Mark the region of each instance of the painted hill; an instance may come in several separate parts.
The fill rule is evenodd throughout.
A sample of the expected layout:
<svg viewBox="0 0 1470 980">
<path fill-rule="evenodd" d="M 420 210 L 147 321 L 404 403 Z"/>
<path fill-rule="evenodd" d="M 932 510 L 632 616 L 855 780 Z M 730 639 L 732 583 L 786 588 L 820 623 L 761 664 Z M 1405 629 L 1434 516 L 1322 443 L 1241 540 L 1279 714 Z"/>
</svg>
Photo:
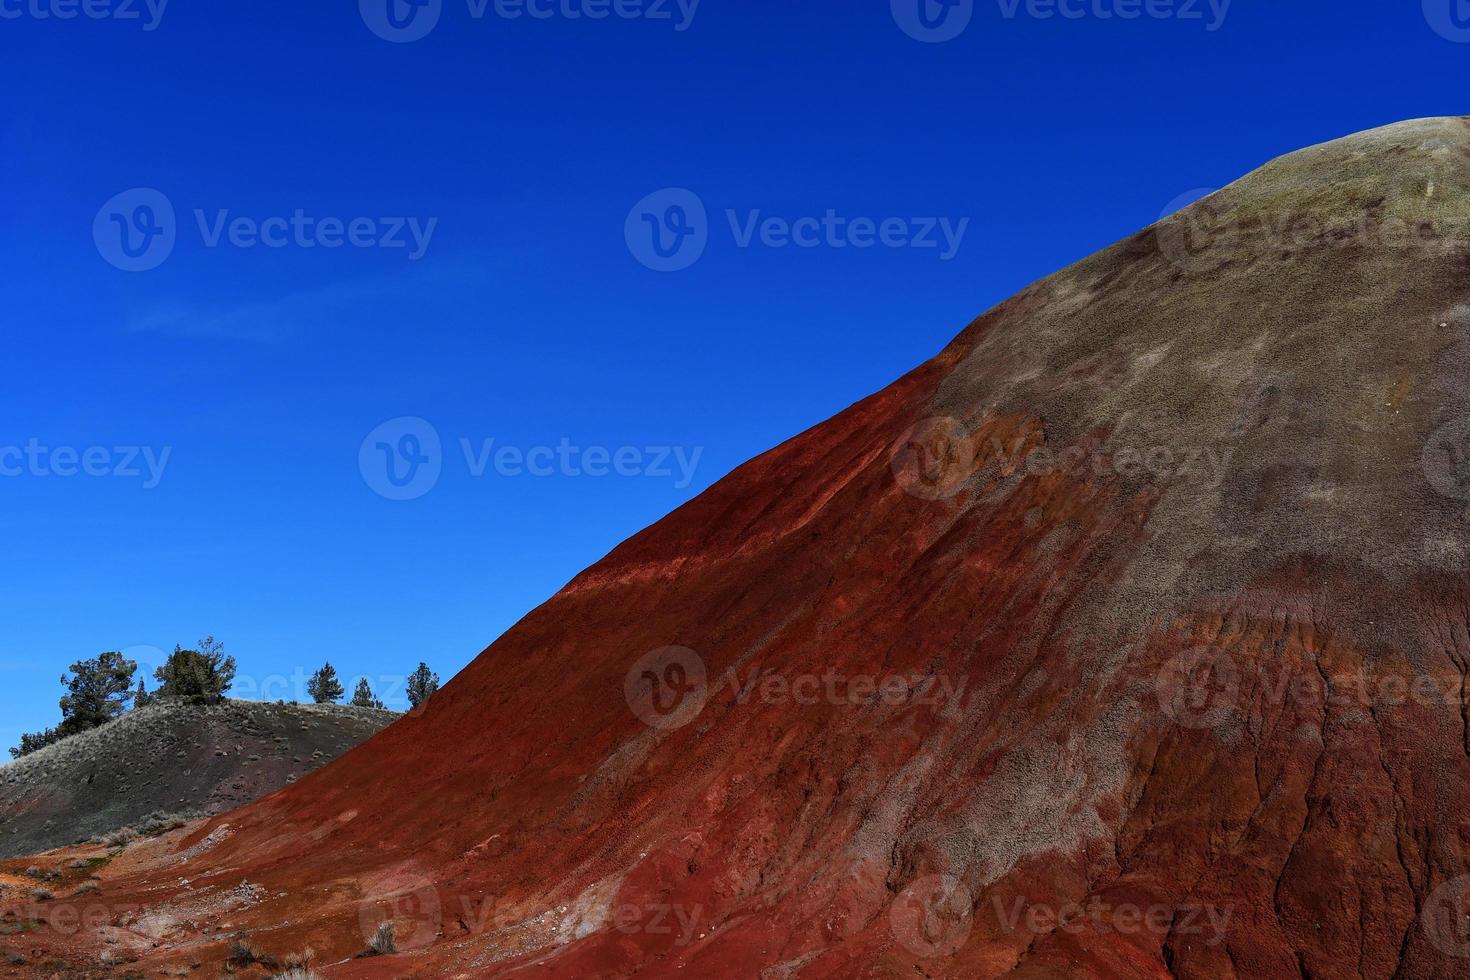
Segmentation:
<svg viewBox="0 0 1470 980">
<path fill-rule="evenodd" d="M 1176 215 L 1028 288 L 975 321 L 942 353 L 873 397 L 750 463 L 583 574 L 493 645 L 429 704 L 332 765 L 253 805 L 179 833 L 102 877 L 110 919 L 62 937 L 53 908 L 12 902 L 5 913 L 32 948 L 86 967 L 130 957 L 151 971 L 220 966 L 239 933 L 277 957 L 311 946 L 324 977 L 1060 978 L 1470 977 L 1464 909 L 1470 890 L 1470 573 L 1470 469 L 1464 464 L 1470 384 L 1470 121 L 1449 117 L 1405 123 L 1288 155 Z M 354 959 L 385 920 L 395 923 L 397 954 Z"/>
<path fill-rule="evenodd" d="M 397 713 L 339 705 L 304 705 L 227 701 L 221 705 L 200 707 L 162 702 L 126 714 L 109 725 L 60 742 L 0 768 L 0 857 L 32 854 L 142 825 L 150 815 L 205 816 L 228 811 L 268 794 L 343 754 L 399 718 Z"/>
</svg>

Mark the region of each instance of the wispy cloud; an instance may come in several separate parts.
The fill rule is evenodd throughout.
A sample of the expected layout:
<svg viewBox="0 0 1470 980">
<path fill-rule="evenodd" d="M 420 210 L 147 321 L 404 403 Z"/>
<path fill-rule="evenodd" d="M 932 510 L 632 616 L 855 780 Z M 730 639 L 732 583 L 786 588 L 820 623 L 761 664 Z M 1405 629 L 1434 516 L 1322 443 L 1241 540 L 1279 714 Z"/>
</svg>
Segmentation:
<svg viewBox="0 0 1470 980">
<path fill-rule="evenodd" d="M 373 317 L 397 307 L 421 311 L 426 298 L 441 294 L 447 287 L 474 288 L 487 282 L 485 267 L 457 263 L 407 271 L 395 276 L 339 281 L 270 298 L 229 305 L 208 305 L 179 302 L 159 304 L 131 318 L 124 327 L 129 331 L 178 337 L 217 338 L 270 344 L 281 343 L 366 316 Z"/>
</svg>

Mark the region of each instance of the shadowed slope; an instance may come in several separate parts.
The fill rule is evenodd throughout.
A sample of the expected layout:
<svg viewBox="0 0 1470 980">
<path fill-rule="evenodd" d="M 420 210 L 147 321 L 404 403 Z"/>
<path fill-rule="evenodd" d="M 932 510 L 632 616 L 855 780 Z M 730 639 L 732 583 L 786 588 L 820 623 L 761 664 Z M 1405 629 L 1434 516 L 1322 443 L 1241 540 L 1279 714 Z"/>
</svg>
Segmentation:
<svg viewBox="0 0 1470 980">
<path fill-rule="evenodd" d="M 71 946 L 84 959 L 108 937 L 156 963 L 222 956 L 225 927 L 254 933 L 281 952 L 311 944 L 334 976 L 701 977 L 1425 977 L 1470 976 L 1457 904 L 1469 892 L 1470 734 L 1464 699 L 1470 647 L 1464 442 L 1470 346 L 1470 125 L 1458 118 L 1405 123 L 1287 156 L 1152 228 L 1029 288 L 976 321 L 939 356 L 882 392 L 750 463 L 586 572 L 484 653 L 427 706 L 307 781 L 195 830 L 175 846 L 227 834 L 185 867 L 196 892 L 259 881 L 271 897 L 215 920 L 173 914 L 169 869 L 139 868 L 106 883 L 175 923 L 147 939 L 127 917 Z M 385 916 L 398 921 L 400 955 L 348 961 Z"/>
<path fill-rule="evenodd" d="M 71 737 L 0 768 L 0 856 L 32 854 L 139 824 L 148 814 L 215 815 L 259 798 L 350 750 L 400 717 L 394 712 L 341 705 L 306 705 L 226 701 L 220 705 L 198 706 L 162 701 L 127 714 L 103 727 Z"/>
</svg>

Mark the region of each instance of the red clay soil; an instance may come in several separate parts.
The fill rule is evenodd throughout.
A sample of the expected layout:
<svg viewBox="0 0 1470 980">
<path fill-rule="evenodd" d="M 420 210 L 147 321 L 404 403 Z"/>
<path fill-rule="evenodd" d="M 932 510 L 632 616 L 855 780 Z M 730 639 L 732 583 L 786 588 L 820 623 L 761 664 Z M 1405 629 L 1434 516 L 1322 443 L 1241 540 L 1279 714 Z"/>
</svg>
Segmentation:
<svg viewBox="0 0 1470 980">
<path fill-rule="evenodd" d="M 100 975 L 218 976 L 235 936 L 276 961 L 310 946 L 323 977 L 1200 978 L 1470 977 L 1470 717 L 1465 706 L 1470 654 L 1470 471 L 1460 465 L 1470 393 L 1470 124 L 1445 118 L 1395 126 L 1285 157 L 1165 222 L 1029 288 L 976 321 L 943 353 L 877 395 L 748 464 L 587 571 L 489 648 L 428 705 L 330 766 L 256 804 L 123 854 L 101 871 L 100 895 L 32 904 L 8 891 L 0 937 L 32 966 L 55 958 Z M 394 920 L 399 953 L 354 959 L 386 919 Z M 90 903 L 101 910 L 85 929 L 57 925 Z"/>
</svg>

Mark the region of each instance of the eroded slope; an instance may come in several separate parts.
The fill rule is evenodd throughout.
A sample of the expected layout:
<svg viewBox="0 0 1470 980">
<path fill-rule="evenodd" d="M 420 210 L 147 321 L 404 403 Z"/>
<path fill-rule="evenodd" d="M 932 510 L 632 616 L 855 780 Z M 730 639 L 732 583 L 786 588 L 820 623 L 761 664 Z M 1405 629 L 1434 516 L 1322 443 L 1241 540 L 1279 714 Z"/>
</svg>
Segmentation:
<svg viewBox="0 0 1470 980">
<path fill-rule="evenodd" d="M 1176 216 L 1032 287 L 980 318 L 937 358 L 837 418 L 758 458 L 585 573 L 507 634 L 415 716 L 290 789 L 199 828 L 104 884 L 113 902 L 137 899 L 170 926 L 150 933 L 126 913 L 95 934 L 70 936 L 66 955 L 90 963 L 107 944 L 157 967 L 223 959 L 223 924 L 283 953 L 311 945 L 327 975 L 346 977 L 1437 977 L 1470 976 L 1461 904 L 1470 892 L 1470 725 L 1464 705 L 1470 654 L 1466 445 L 1470 322 L 1470 125 L 1438 118 L 1377 130 L 1279 160 Z M 179 873 L 197 890 L 260 881 L 263 900 L 222 917 L 177 915 Z M 353 960 L 383 919 L 398 923 L 400 954 Z M 28 941 L 49 948 L 44 912 Z M 213 841 L 181 866 L 174 852 Z"/>
</svg>

